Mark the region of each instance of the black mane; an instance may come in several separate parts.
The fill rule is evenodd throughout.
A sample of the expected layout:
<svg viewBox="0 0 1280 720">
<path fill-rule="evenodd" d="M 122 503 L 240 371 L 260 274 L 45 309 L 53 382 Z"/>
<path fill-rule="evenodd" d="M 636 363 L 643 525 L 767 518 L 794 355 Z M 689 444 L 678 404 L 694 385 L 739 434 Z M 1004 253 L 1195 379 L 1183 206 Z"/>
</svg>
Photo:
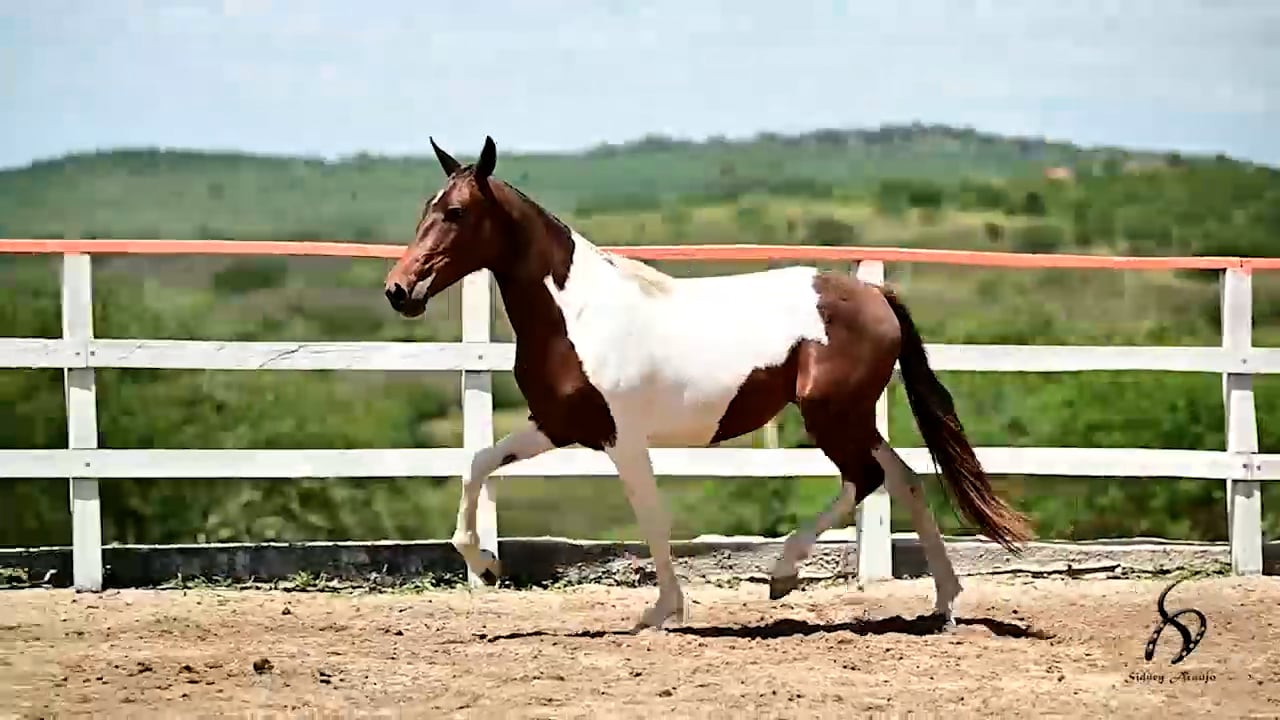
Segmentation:
<svg viewBox="0 0 1280 720">
<path fill-rule="evenodd" d="M 521 190 L 509 182 L 503 181 L 505 185 L 536 210 L 556 223 L 561 229 L 567 237 L 571 237 L 572 232 L 568 226 L 553 213 L 548 211 L 532 199 Z"/>
</svg>

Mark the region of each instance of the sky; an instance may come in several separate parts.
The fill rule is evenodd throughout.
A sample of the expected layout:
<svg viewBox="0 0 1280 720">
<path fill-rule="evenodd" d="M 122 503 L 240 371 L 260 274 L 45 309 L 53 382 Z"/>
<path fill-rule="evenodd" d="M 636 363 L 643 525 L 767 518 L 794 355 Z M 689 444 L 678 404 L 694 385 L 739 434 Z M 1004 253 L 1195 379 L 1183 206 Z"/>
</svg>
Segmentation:
<svg viewBox="0 0 1280 720">
<path fill-rule="evenodd" d="M 506 151 L 576 150 L 656 133 L 694 139 L 921 121 L 1082 143 L 1229 155 L 1280 166 L 1280 0 L 867 0 L 847 3 L 744 0 L 109 0 L 0 0 L 0 168 L 71 153 L 123 147 L 164 147 L 337 157 L 358 153 L 428 154 L 428 135 L 459 155 L 477 154 L 487 133 Z"/>
</svg>

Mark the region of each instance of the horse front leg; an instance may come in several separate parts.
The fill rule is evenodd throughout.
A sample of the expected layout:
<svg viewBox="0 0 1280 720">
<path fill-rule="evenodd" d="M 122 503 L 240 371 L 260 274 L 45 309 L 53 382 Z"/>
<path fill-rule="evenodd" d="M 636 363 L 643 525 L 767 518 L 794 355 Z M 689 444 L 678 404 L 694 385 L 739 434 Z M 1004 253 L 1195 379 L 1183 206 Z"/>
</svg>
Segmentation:
<svg viewBox="0 0 1280 720">
<path fill-rule="evenodd" d="M 628 499 L 646 540 L 655 568 L 659 589 L 658 601 L 644 611 L 631 632 L 637 632 L 649 627 L 657 628 L 673 616 L 677 622 L 684 622 L 686 615 L 686 606 L 679 580 L 674 570 L 670 546 L 670 518 L 657 487 L 646 442 L 640 439 L 619 437 L 618 443 L 605 450 L 617 469 Z"/>
<path fill-rule="evenodd" d="M 468 472 L 462 478 L 463 485 L 455 529 L 451 542 L 463 557 L 471 573 L 482 578 L 487 585 L 495 585 L 501 570 L 496 555 L 489 550 L 481 549 L 477 526 L 477 510 L 480 493 L 494 471 L 508 464 L 537 456 L 553 448 L 553 444 L 531 421 L 526 427 L 505 436 L 493 445 L 479 450 L 473 455 Z"/>
</svg>

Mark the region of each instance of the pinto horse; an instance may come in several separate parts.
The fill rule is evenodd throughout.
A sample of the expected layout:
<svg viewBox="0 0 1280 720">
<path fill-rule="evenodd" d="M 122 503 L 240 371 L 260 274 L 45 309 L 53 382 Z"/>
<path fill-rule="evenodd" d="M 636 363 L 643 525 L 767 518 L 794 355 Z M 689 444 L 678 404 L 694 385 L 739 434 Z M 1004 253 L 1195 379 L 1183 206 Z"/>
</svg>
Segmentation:
<svg viewBox="0 0 1280 720">
<path fill-rule="evenodd" d="M 954 601 L 962 590 L 916 476 L 875 428 L 875 405 L 899 362 L 910 406 L 930 452 L 964 516 L 1011 553 L 1032 536 L 1025 518 L 995 495 L 956 416 L 951 397 L 930 368 L 921 339 L 908 312 L 894 292 L 839 273 L 798 266 L 725 276 L 678 278 L 600 249 L 512 186 L 494 176 L 498 150 L 488 136 L 477 161 L 464 166 L 430 140 L 448 181 L 424 206 L 413 239 L 385 278 L 385 295 L 393 310 L 410 319 L 423 314 L 430 299 L 472 272 L 487 268 L 495 279 L 516 339 L 514 377 L 531 411 L 527 425 L 475 453 L 465 476 L 453 542 L 471 571 L 493 585 L 500 570 L 495 555 L 479 547 L 475 516 L 482 485 L 501 466 L 574 444 L 606 453 L 616 468 L 654 561 L 659 589 L 656 602 L 644 610 L 633 630 L 685 619 L 686 602 L 671 559 L 669 516 L 657 488 L 648 450 L 653 445 L 709 446 L 756 430 L 791 403 L 798 404 L 807 432 L 841 473 L 841 491 L 823 512 L 789 536 L 771 574 L 770 598 L 779 599 L 798 585 L 797 564 L 809 555 L 817 537 L 884 482 L 894 498 L 907 504 L 936 585 L 935 611 L 947 626 L 954 625 Z"/>
</svg>

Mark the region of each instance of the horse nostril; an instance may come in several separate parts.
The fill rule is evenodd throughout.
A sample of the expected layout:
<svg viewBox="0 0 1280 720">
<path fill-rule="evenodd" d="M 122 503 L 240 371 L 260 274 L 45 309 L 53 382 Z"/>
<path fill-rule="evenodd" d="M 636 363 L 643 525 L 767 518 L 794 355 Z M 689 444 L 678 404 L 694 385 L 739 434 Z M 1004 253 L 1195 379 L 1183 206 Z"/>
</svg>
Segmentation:
<svg viewBox="0 0 1280 720">
<path fill-rule="evenodd" d="M 403 306 L 407 298 L 408 294 L 404 287 L 397 283 L 395 283 L 385 290 L 385 294 L 393 308 L 398 309 Z"/>
</svg>

